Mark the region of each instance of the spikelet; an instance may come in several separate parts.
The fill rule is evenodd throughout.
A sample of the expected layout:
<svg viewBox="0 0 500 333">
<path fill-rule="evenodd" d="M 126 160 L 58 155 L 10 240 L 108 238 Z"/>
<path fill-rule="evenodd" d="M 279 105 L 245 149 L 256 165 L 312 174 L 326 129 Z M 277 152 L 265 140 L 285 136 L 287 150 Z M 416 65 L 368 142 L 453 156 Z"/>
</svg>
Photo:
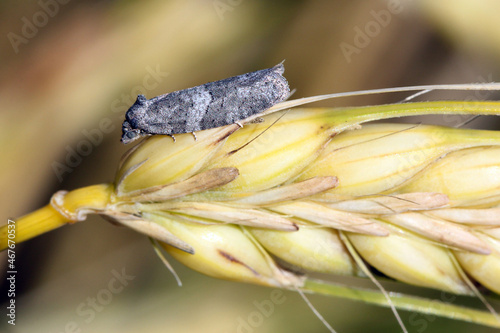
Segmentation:
<svg viewBox="0 0 500 333">
<path fill-rule="evenodd" d="M 195 142 L 191 135 L 179 135 L 175 143 L 168 137 L 152 137 L 145 141 L 125 158 L 116 178 L 116 205 L 107 214 L 119 211 L 164 228 L 172 236 L 163 238 L 167 252 L 186 265 L 211 276 L 247 281 L 271 285 L 300 286 L 301 277 L 283 279 L 283 272 L 269 254 L 299 270 L 363 276 L 337 232 L 344 231 L 356 250 L 366 262 L 388 276 L 407 283 L 462 294 L 472 294 L 467 274 L 494 291 L 500 291 L 500 282 L 487 268 L 483 275 L 476 267 L 487 257 L 489 266 L 499 265 L 495 237 L 468 223 L 454 221 L 451 215 L 458 209 L 478 207 L 477 214 L 486 214 L 500 204 L 500 133 L 496 132 L 427 126 L 377 124 L 337 134 L 334 119 L 323 110 L 295 109 L 265 132 L 268 124 L 280 117 L 279 113 L 268 116 L 265 123 L 248 126 L 235 132 L 234 126 L 200 132 Z M 500 227 L 499 220 L 491 222 L 488 227 Z M 194 251 L 187 251 L 180 243 L 189 245 Z"/>
<path fill-rule="evenodd" d="M 383 124 L 358 126 L 363 122 L 400 115 L 434 113 L 466 112 L 482 114 L 499 114 L 499 105 L 494 102 L 429 102 L 346 109 L 294 109 L 267 115 L 262 123 L 247 124 L 243 128 L 233 125 L 198 132 L 196 139 L 190 134 L 177 135 L 175 142 L 168 136 L 153 136 L 143 141 L 124 156 L 113 184 L 98 185 L 70 192 L 58 192 L 48 206 L 19 220 L 19 241 L 32 237 L 34 221 L 53 221 L 38 234 L 56 226 L 83 220 L 88 213 L 97 213 L 158 240 L 163 248 L 177 260 L 202 273 L 219 278 L 285 288 L 304 287 L 307 271 L 356 276 L 366 276 L 356 256 L 385 275 L 405 283 L 466 295 L 475 294 L 474 283 L 478 283 L 500 295 L 500 150 L 500 132 L 449 128 L 436 126 Z M 6 244 L 6 235 L 3 229 L 2 244 Z"/>
</svg>

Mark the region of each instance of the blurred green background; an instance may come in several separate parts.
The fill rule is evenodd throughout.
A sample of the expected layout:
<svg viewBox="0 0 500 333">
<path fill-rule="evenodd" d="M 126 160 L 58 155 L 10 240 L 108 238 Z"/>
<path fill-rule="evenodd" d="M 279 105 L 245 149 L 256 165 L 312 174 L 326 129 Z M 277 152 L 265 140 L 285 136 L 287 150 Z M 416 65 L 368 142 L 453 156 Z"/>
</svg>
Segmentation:
<svg viewBox="0 0 500 333">
<path fill-rule="evenodd" d="M 111 1 L 39 0 L 41 1 L 0 1 L 0 87 L 1 211 L 5 224 L 8 217 L 17 217 L 46 204 L 55 191 L 112 181 L 120 158 L 127 148 L 119 142 L 121 124 L 125 112 L 140 92 L 149 97 L 272 66 L 285 59 L 286 76 L 297 97 L 345 91 L 406 85 L 500 81 L 500 2 L 495 0 L 471 1 L 252 1 L 248 0 L 146 1 Z M 180 289 L 156 256 L 146 238 L 130 230 L 114 226 L 96 216 L 90 216 L 86 222 L 65 227 L 17 246 L 16 327 L 9 326 L 2 310 L 0 332 L 322 332 L 327 331 L 296 293 L 283 291 L 279 303 L 269 307 L 272 289 L 218 280 L 200 275 L 173 262 L 184 284 Z M 310 296 L 319 311 L 338 332 L 400 332 L 399 328 L 390 310 L 321 296 Z M 410 332 L 491 332 L 495 330 L 445 319 L 400 312 Z M 355 105 L 396 102 L 405 96 L 384 95 L 326 102 L 322 105 Z M 422 98 L 495 98 L 493 93 L 449 93 Z M 483 117 L 473 123 L 475 127 L 498 129 L 499 119 Z M 453 126 L 465 119 L 455 116 L 441 117 L 423 120 Z M 445 300 L 449 296 L 416 289 L 418 293 Z M 2 308 L 7 300 L 5 277 L 2 277 Z M 122 281 L 115 278 L 124 272 L 127 278 Z M 0 266 L 8 262 L 2 252 Z"/>
</svg>

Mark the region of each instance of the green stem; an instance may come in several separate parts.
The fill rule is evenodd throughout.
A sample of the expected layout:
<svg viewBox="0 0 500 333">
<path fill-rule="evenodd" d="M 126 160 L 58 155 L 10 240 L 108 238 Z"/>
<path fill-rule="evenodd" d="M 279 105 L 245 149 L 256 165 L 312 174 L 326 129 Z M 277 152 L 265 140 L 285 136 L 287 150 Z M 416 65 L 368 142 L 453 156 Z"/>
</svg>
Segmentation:
<svg viewBox="0 0 500 333">
<path fill-rule="evenodd" d="M 401 117 L 423 115 L 442 114 L 491 115 L 500 115 L 500 102 L 492 101 L 435 101 L 429 102 L 403 103 L 350 108 L 326 108 L 322 111 L 339 125 L 336 128 L 342 130 L 355 124 L 359 124 L 370 121 Z"/>
<path fill-rule="evenodd" d="M 391 292 L 389 294 L 394 306 L 398 309 L 439 316 L 483 325 L 498 328 L 500 328 L 500 322 L 499 318 L 490 312 L 478 310 L 442 302 L 437 300 L 433 300 Z M 305 285 L 301 290 L 312 293 L 338 297 L 386 307 L 390 306 L 387 300 L 381 292 L 367 289 L 351 287 L 330 282 L 310 279 L 306 279 Z"/>
</svg>

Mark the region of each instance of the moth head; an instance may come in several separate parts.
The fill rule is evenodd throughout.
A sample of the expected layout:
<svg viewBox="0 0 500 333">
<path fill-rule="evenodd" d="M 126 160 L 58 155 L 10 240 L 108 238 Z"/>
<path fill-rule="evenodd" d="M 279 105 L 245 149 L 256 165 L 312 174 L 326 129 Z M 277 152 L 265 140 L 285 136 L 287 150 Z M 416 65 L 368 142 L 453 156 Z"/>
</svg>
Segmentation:
<svg viewBox="0 0 500 333">
<path fill-rule="evenodd" d="M 134 129 L 131 127 L 129 122 L 125 120 L 123 123 L 122 128 L 122 135 L 121 142 L 125 144 L 127 144 L 134 141 L 138 139 L 142 136 L 141 130 L 137 129 Z"/>
<path fill-rule="evenodd" d="M 148 106 L 147 100 L 145 96 L 141 94 L 142 95 L 138 95 L 136 102 L 130 107 L 126 113 L 125 118 L 122 127 L 122 137 L 121 141 L 126 144 L 134 141 L 144 135 L 144 131 L 141 129 L 147 112 Z"/>
</svg>

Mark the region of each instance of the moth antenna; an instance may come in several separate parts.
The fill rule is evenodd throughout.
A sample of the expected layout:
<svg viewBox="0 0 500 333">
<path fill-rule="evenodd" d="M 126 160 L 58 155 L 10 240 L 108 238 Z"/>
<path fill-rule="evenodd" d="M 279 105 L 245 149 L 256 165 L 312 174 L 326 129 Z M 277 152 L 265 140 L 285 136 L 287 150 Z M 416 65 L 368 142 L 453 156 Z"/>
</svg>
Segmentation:
<svg viewBox="0 0 500 333">
<path fill-rule="evenodd" d="M 315 315 L 331 333 L 336 333 L 336 332 L 331 326 L 317 310 L 305 295 L 303 291 L 295 286 L 294 290 L 295 289 Z"/>
<path fill-rule="evenodd" d="M 231 155 L 237 152 L 247 146 L 263 134 L 268 130 L 275 124 L 286 114 L 291 110 L 287 110 L 281 115 L 271 124 L 264 130 L 256 136 L 246 143 L 240 147 L 228 153 L 228 155 Z"/>
</svg>

